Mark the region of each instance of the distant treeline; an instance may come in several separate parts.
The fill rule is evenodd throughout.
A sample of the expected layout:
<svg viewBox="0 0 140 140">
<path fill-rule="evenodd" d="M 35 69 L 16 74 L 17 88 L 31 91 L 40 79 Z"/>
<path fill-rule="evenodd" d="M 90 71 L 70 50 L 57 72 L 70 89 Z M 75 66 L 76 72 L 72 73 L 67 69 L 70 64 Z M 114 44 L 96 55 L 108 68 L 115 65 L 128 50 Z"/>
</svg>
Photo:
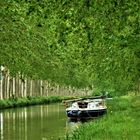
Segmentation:
<svg viewBox="0 0 140 140">
<path fill-rule="evenodd" d="M 77 89 L 73 87 L 67 86 L 61 86 L 55 83 L 52 83 L 46 80 L 38 80 L 28 79 L 19 74 L 15 77 L 10 76 L 8 72 L 6 75 L 2 75 L 1 77 L 0 84 L 0 99 L 18 98 L 25 97 L 45 96 L 78 96 L 89 95 L 89 89 Z"/>
</svg>

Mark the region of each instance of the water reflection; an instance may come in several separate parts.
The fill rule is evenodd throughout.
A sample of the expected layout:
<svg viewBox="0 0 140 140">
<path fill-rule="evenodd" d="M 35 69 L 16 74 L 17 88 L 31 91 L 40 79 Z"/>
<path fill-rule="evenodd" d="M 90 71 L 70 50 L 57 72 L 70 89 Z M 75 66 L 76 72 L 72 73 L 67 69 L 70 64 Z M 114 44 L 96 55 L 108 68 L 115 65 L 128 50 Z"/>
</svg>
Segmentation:
<svg viewBox="0 0 140 140">
<path fill-rule="evenodd" d="M 3 115 L 4 114 L 0 113 L 0 136 L 1 140 L 3 140 Z"/>
<path fill-rule="evenodd" d="M 51 105 L 35 106 L 31 107 L 19 108 L 14 109 L 10 109 L 2 110 L 0 113 L 0 139 L 3 140 L 32 140 L 30 139 L 39 140 L 49 140 L 53 139 L 54 140 L 59 138 L 57 137 L 63 137 L 65 134 L 67 125 L 66 127 L 66 123 L 67 119 L 65 112 L 65 107 L 59 104 L 53 104 Z"/>
</svg>

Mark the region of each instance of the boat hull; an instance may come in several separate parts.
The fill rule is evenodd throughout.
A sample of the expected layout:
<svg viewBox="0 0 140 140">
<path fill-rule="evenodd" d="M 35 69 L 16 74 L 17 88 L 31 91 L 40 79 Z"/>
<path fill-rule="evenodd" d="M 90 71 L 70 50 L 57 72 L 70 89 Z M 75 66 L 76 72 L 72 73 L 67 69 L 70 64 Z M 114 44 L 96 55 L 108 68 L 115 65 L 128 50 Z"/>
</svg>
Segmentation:
<svg viewBox="0 0 140 140">
<path fill-rule="evenodd" d="M 98 117 L 103 115 L 107 113 L 107 110 L 105 109 L 102 109 L 98 110 L 67 110 L 67 116 L 70 118 L 87 118 Z"/>
</svg>

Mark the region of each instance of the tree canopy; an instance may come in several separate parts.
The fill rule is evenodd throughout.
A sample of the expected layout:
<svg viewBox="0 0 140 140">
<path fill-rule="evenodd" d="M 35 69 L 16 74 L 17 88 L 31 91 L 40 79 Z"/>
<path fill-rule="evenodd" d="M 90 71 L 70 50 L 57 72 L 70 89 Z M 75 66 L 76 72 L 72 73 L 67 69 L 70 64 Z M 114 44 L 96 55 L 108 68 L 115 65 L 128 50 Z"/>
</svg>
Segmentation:
<svg viewBox="0 0 140 140">
<path fill-rule="evenodd" d="M 140 80 L 140 5 L 140 1 L 126 0 L 78 0 L 63 0 L 59 1 L 55 0 L 5 0 L 0 3 L 0 13 L 1 17 L 0 26 L 0 64 L 8 67 L 13 75 L 20 72 L 29 77 L 44 79 L 48 79 L 59 83 L 79 87 L 97 87 L 103 90 L 128 91 L 138 88 Z"/>
</svg>

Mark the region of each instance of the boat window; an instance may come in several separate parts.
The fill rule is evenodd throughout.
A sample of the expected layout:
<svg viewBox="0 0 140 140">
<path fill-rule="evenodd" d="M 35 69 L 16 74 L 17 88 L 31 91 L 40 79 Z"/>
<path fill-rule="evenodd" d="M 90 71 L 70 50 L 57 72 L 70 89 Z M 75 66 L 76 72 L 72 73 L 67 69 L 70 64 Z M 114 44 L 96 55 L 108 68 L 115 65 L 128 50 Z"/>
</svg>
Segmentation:
<svg viewBox="0 0 140 140">
<path fill-rule="evenodd" d="M 78 102 L 79 109 L 80 108 L 87 108 L 88 103 L 86 102 Z"/>
</svg>

